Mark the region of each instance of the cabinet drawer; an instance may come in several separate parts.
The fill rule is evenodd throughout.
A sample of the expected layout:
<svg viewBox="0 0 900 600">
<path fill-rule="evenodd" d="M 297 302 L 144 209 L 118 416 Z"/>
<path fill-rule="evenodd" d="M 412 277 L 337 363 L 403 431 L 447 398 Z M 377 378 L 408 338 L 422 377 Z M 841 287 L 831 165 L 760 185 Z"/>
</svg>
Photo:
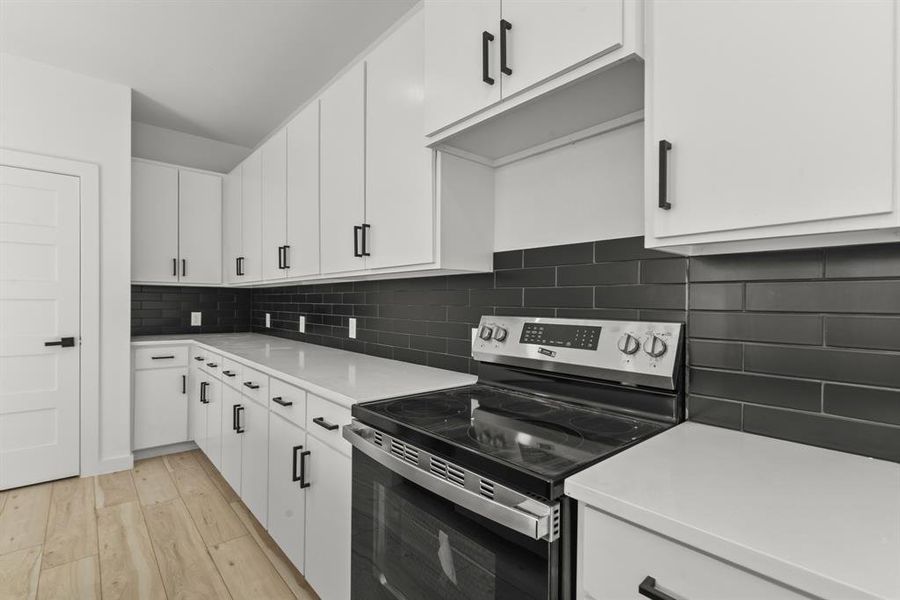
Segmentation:
<svg viewBox="0 0 900 600">
<path fill-rule="evenodd" d="M 188 362 L 188 346 L 183 346 L 159 347 L 140 347 L 135 349 L 134 354 L 134 364 L 133 368 L 136 370 L 162 368 L 181 367 L 186 366 Z"/>
<path fill-rule="evenodd" d="M 270 397 L 272 401 L 270 405 L 270 410 L 282 416 L 293 423 L 301 427 L 305 427 L 307 400 L 307 393 L 303 390 L 274 378 L 270 378 Z"/>
<path fill-rule="evenodd" d="M 240 390 L 242 389 L 244 365 L 230 359 L 223 357 L 221 361 L 221 372 L 223 382 L 233 388 Z"/>
<path fill-rule="evenodd" d="M 206 353 L 201 356 L 203 356 L 203 361 L 200 361 L 200 369 L 212 376 L 216 378 L 221 378 L 222 364 L 222 356 L 212 353 Z"/>
<path fill-rule="evenodd" d="M 641 600 L 644 596 L 639 593 L 639 586 L 649 577 L 653 578 L 657 589 L 673 597 L 694 600 L 719 600 L 724 597 L 735 599 L 799 600 L 807 598 L 772 581 L 599 511 L 584 506 L 582 510 L 582 530 L 579 534 L 579 555 L 578 574 L 581 598 L 608 598 Z"/>
<path fill-rule="evenodd" d="M 351 422 L 351 413 L 350 409 L 308 393 L 307 398 L 306 425 L 307 431 L 336 449 L 346 454 L 351 454 L 351 445 L 342 437 L 341 428 Z"/>
<path fill-rule="evenodd" d="M 241 389 L 243 395 L 266 407 L 268 406 L 269 390 L 269 376 L 263 373 L 246 366 L 242 366 Z"/>
</svg>

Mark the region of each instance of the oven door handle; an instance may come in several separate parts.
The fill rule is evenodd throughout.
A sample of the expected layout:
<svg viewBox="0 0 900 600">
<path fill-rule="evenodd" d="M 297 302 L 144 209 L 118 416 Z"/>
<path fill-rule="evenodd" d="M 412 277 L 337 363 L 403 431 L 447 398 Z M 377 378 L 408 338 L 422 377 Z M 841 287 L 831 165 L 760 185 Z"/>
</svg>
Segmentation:
<svg viewBox="0 0 900 600">
<path fill-rule="evenodd" d="M 505 527 L 532 539 L 552 541 L 558 537 L 558 529 L 555 525 L 559 517 L 559 504 L 548 505 L 517 493 L 510 494 L 511 498 L 489 498 L 431 473 L 429 469 L 431 456 L 428 452 L 418 450 L 417 465 L 397 457 L 374 442 L 375 430 L 356 421 L 343 427 L 342 435 L 352 446 L 391 471 L 457 505 Z M 389 440 L 389 435 L 383 434 L 383 440 Z M 383 444 L 389 449 L 390 440 Z"/>
</svg>

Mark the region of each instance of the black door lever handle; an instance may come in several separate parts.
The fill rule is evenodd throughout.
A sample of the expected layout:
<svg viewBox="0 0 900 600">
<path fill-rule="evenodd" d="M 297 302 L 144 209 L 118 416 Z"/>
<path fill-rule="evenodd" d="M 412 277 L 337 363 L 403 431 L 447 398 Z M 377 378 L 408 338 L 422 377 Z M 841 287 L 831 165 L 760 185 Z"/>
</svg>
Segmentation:
<svg viewBox="0 0 900 600">
<path fill-rule="evenodd" d="M 45 342 L 44 346 L 52 346 L 71 347 L 75 346 L 75 337 L 64 337 L 59 340 L 52 342 Z"/>
</svg>

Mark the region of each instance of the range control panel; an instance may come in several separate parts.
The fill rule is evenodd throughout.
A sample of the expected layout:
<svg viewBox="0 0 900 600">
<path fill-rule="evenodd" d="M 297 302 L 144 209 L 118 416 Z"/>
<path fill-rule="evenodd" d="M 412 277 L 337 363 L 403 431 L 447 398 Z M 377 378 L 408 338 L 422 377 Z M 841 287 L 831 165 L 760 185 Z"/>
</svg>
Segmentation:
<svg viewBox="0 0 900 600">
<path fill-rule="evenodd" d="M 682 361 L 680 349 L 683 324 L 679 323 L 492 316 L 483 316 L 480 322 L 472 353 L 474 358 L 481 361 L 575 374 L 604 380 L 673 389 Z"/>
</svg>

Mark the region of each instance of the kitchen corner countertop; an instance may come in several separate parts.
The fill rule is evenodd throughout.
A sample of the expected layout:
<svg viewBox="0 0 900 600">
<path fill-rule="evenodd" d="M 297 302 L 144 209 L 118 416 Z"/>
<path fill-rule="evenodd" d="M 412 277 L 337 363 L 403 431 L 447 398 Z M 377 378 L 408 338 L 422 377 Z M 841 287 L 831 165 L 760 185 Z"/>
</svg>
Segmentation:
<svg viewBox="0 0 900 600">
<path fill-rule="evenodd" d="M 476 382 L 476 376 L 408 363 L 256 333 L 234 333 L 230 334 L 197 334 L 142 336 L 132 338 L 132 346 L 169 345 L 176 343 L 195 343 L 233 360 L 249 363 L 252 367 L 332 401 L 348 407 L 359 402 L 402 396 L 468 385 Z"/>
<path fill-rule="evenodd" d="M 669 430 L 566 480 L 566 494 L 588 505 L 821 598 L 900 600 L 900 464 L 688 422 Z"/>
</svg>

